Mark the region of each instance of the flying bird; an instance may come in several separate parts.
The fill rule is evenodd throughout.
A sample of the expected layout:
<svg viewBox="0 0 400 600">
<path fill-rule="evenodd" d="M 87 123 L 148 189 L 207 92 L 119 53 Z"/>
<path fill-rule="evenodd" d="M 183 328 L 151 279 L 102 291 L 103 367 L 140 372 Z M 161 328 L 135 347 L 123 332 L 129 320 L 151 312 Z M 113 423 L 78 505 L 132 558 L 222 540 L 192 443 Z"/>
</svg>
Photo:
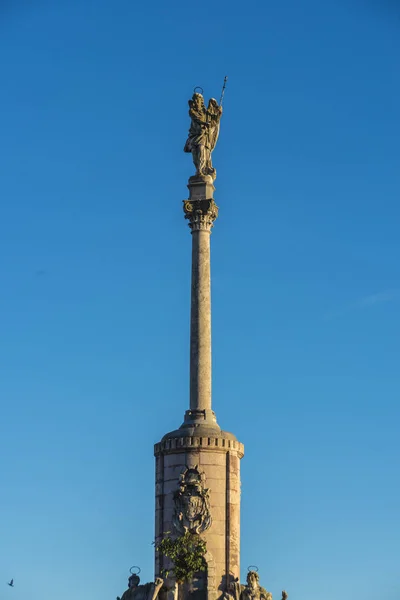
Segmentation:
<svg viewBox="0 0 400 600">
<path fill-rule="evenodd" d="M 12 578 L 10 582 L 8 582 L 8 584 L 10 587 L 14 587 L 14 581 Z"/>
</svg>

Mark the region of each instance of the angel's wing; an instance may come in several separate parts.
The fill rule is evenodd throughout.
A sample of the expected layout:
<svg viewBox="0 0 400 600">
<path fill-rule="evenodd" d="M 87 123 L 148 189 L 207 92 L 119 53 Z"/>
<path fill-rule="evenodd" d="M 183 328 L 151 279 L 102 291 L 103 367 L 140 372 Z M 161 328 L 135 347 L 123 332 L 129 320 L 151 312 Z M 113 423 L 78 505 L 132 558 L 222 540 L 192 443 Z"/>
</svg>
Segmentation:
<svg viewBox="0 0 400 600">
<path fill-rule="evenodd" d="M 209 132 L 209 141 L 210 151 L 212 152 L 216 145 L 218 139 L 220 127 L 220 120 L 222 112 L 222 109 L 214 99 L 210 99 L 207 110 L 208 115 L 208 119 L 210 123 Z"/>
</svg>

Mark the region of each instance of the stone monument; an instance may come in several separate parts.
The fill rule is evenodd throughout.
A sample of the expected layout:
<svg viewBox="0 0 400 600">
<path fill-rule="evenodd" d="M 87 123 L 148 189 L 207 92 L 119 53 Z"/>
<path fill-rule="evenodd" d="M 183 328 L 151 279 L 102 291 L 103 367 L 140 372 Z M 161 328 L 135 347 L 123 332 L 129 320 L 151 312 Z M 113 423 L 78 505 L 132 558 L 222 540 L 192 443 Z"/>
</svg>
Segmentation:
<svg viewBox="0 0 400 600">
<path fill-rule="evenodd" d="M 190 366 L 189 407 L 179 428 L 166 434 L 154 449 L 156 461 L 155 524 L 155 581 L 144 586 L 130 580 L 128 589 L 121 600 L 170 600 L 229 600 L 272 600 L 272 595 L 260 586 L 257 572 L 249 571 L 246 585 L 240 585 L 240 462 L 244 454 L 244 447 L 233 434 L 221 429 L 212 408 L 210 234 L 219 211 L 213 196 L 216 171 L 212 163 L 212 153 L 218 140 L 222 110 L 221 102 L 211 99 L 206 107 L 202 93 L 195 92 L 189 103 L 190 130 L 183 151 L 191 153 L 196 172 L 188 181 L 189 198 L 183 201 L 184 216 L 188 221 L 192 239 L 191 305 L 190 334 Z M 167 535 L 172 539 L 188 539 L 192 545 L 197 538 L 205 542 L 204 567 L 187 581 L 177 581 L 173 569 L 174 561 L 157 549 Z M 283 600 L 288 596 L 283 592 Z"/>
</svg>

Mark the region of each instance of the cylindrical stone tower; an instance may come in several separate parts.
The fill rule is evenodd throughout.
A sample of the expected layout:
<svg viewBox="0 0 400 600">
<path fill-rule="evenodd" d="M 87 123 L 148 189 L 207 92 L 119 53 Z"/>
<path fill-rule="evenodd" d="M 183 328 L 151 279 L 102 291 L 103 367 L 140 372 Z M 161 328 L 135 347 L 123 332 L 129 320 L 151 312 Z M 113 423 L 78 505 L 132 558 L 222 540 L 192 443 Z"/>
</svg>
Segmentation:
<svg viewBox="0 0 400 600">
<path fill-rule="evenodd" d="M 193 143 L 190 147 L 198 173 L 189 180 L 189 199 L 184 201 L 184 212 L 192 234 L 192 273 L 191 296 L 190 359 L 190 408 L 186 411 L 184 421 L 180 428 L 165 435 L 159 444 L 155 444 L 156 470 L 156 510 L 155 531 L 156 543 L 162 539 L 167 531 L 178 536 L 186 531 L 201 535 L 207 543 L 207 570 L 201 577 L 195 592 L 201 599 L 214 600 L 220 597 L 230 583 L 240 576 L 240 461 L 244 453 L 244 446 L 231 434 L 220 429 L 212 409 L 211 378 L 211 301 L 210 278 L 210 234 L 219 209 L 213 199 L 215 172 L 211 165 L 211 150 Z M 155 575 L 160 576 L 163 566 L 163 557 L 156 552 Z M 192 119 L 192 132 L 194 117 L 190 111 Z M 207 126 L 209 137 L 211 128 Z"/>
</svg>

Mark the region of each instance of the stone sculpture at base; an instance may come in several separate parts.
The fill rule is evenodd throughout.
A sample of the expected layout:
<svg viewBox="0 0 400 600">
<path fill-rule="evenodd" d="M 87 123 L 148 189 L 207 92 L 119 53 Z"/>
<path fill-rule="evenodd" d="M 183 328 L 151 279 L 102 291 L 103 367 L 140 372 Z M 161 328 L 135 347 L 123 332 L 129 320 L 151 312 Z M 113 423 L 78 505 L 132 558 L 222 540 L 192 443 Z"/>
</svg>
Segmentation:
<svg viewBox="0 0 400 600">
<path fill-rule="evenodd" d="M 232 582 L 229 587 L 229 591 L 224 594 L 224 600 L 272 600 L 272 594 L 269 592 L 259 584 L 259 574 L 255 571 L 248 571 L 246 586 L 237 581 Z M 288 596 L 284 590 L 282 593 L 282 600 L 287 600 Z"/>
<path fill-rule="evenodd" d="M 128 582 L 128 589 L 124 593 L 121 598 L 117 596 L 117 600 L 156 600 L 160 590 L 163 585 L 163 579 L 157 577 L 154 582 L 147 583 L 139 586 L 140 580 L 138 575 L 134 574 L 129 577 Z"/>
</svg>

